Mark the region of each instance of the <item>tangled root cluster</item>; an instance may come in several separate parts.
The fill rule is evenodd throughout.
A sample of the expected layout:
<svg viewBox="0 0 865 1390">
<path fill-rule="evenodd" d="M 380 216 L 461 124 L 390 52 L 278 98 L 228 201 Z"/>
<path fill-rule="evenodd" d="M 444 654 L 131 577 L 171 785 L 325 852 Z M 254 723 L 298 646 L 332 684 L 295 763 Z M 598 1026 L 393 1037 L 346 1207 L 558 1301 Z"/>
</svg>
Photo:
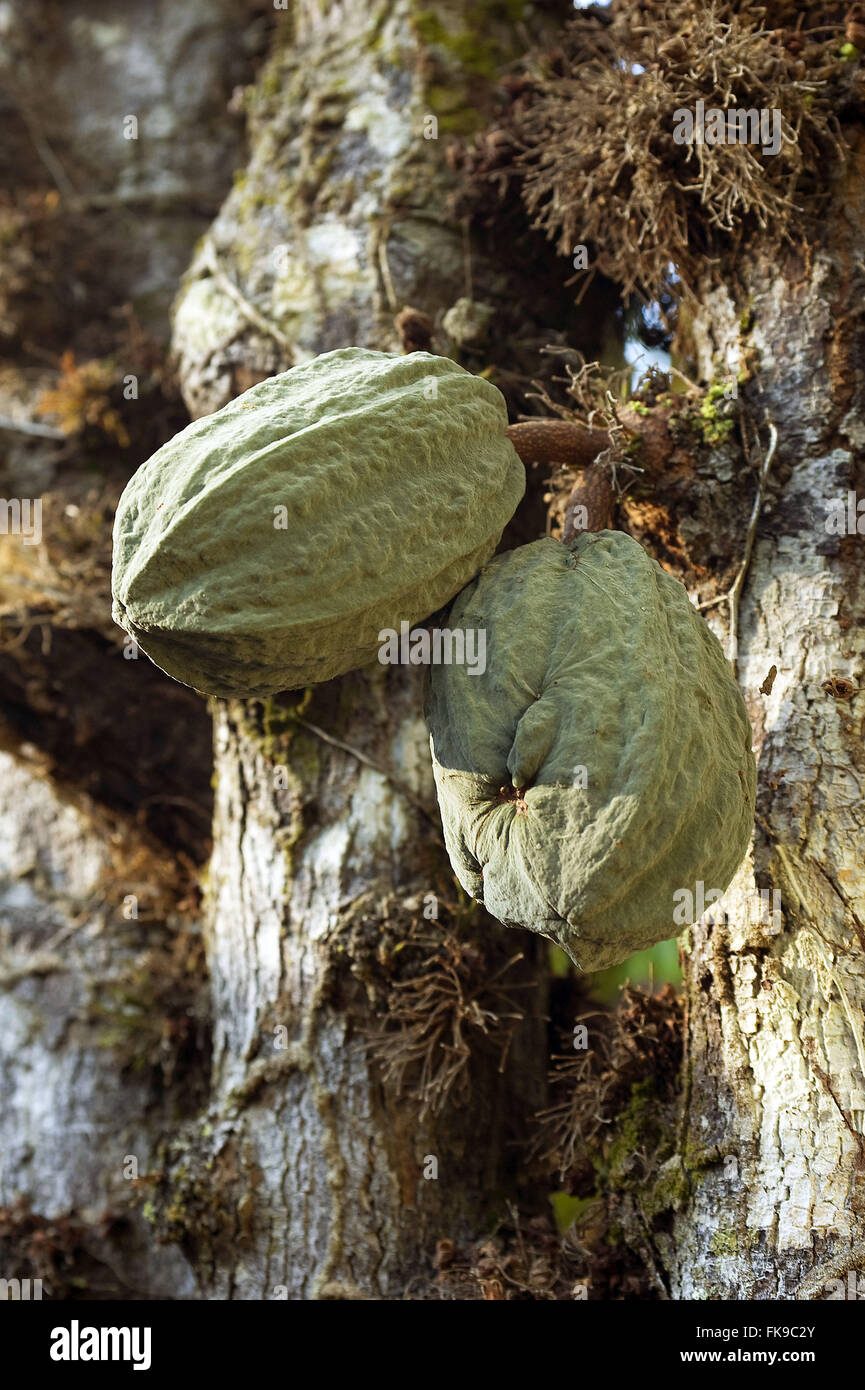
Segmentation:
<svg viewBox="0 0 865 1390">
<path fill-rule="evenodd" d="M 460 938 L 446 927 L 431 921 L 409 928 L 401 955 L 400 975 L 392 980 L 386 995 L 387 1027 L 369 1039 L 369 1050 L 381 1066 L 384 1081 L 416 1107 L 420 1117 L 441 1112 L 449 1101 L 464 1105 L 469 1099 L 470 1058 L 480 1047 L 491 1051 L 502 1067 L 515 1035 L 526 1014 L 520 995 L 529 987 L 514 969 L 523 958 L 519 951 L 494 964 L 473 941 Z"/>
<path fill-rule="evenodd" d="M 589 247 L 590 265 L 620 285 L 623 293 L 654 298 L 672 280 L 676 293 L 688 294 L 713 259 L 731 259 L 742 240 L 756 230 L 770 229 L 774 238 L 792 240 L 805 214 L 816 212 L 828 174 L 844 160 L 840 116 L 861 106 L 865 84 L 852 42 L 864 26 L 848 5 L 773 3 L 758 5 L 749 0 L 703 4 L 693 0 L 617 0 L 609 10 L 585 10 L 568 25 L 558 51 L 528 56 L 524 74 L 506 79 L 509 107 L 496 129 L 488 131 L 461 157 L 471 196 L 496 184 L 501 195 L 517 187 L 535 228 L 543 230 L 567 256 L 581 243 Z M 695 111 L 698 99 L 710 108 L 780 111 L 782 139 L 777 155 L 750 144 L 676 143 L 677 110 Z"/>
<path fill-rule="evenodd" d="M 650 1078 L 659 1102 L 673 1102 L 676 1094 L 682 1057 L 682 1000 L 668 983 L 655 995 L 627 986 L 620 1009 L 612 1014 L 599 1012 L 584 1016 L 593 1043 L 589 1049 L 555 1057 L 550 1075 L 552 1105 L 538 1116 L 539 1126 L 536 1152 L 568 1189 L 584 1196 L 593 1192 L 596 1174 L 592 1159 L 607 1138 L 636 1087 Z"/>
</svg>

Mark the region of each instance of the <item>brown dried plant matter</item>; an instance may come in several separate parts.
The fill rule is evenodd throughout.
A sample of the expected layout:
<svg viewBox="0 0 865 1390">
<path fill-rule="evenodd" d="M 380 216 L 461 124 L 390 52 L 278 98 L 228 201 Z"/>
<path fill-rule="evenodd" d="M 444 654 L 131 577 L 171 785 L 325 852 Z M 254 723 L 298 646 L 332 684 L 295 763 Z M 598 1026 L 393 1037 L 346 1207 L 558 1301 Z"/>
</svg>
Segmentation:
<svg viewBox="0 0 865 1390">
<path fill-rule="evenodd" d="M 119 412 L 112 403 L 111 398 L 116 388 L 118 373 L 115 364 L 109 360 L 94 359 L 78 364 L 72 351 L 62 353 L 59 378 L 56 387 L 43 393 L 37 405 L 37 414 L 54 417 L 62 430 L 67 436 L 78 433 L 88 426 L 95 428 L 124 448 L 130 445 L 130 437 Z"/>
<path fill-rule="evenodd" d="M 541 1162 L 557 1173 L 559 1180 L 586 1196 L 585 1185 L 595 1183 L 598 1153 L 607 1139 L 615 1133 L 616 1120 L 626 1108 L 636 1085 L 649 1080 L 658 1103 L 675 1099 L 682 1057 L 682 1000 L 668 983 L 656 995 L 626 986 L 620 1008 L 614 1013 L 596 1012 L 583 1015 L 575 1021 L 587 1025 L 591 1047 L 554 1057 L 549 1080 L 554 1103 L 539 1114 L 535 1152 Z"/>
<path fill-rule="evenodd" d="M 111 571 L 112 521 L 117 502 L 130 473 L 188 420 L 175 379 L 162 347 L 143 329 L 130 305 L 122 305 L 113 312 L 108 323 L 94 326 L 103 355 L 79 362 L 71 348 L 60 355 L 55 383 L 39 396 L 34 412 L 57 423 L 61 437 L 51 446 L 52 481 L 41 494 L 43 523 L 41 544 L 29 546 L 7 543 L 0 535 L 0 653 L 21 647 L 34 629 L 41 631 L 47 653 L 51 628 L 93 630 L 120 646 L 122 633 L 111 620 Z M 124 379 L 136 381 L 138 396 L 125 397 Z"/>
<path fill-rule="evenodd" d="M 407 959 L 403 974 L 390 987 L 387 1002 L 388 1028 L 369 1039 L 369 1051 L 382 1067 L 384 1080 L 417 1106 L 420 1117 L 441 1112 L 448 1101 L 464 1104 L 468 1098 L 470 1057 L 480 1045 L 496 1051 L 502 1069 L 515 1033 L 525 1016 L 517 998 L 517 990 L 531 987 L 510 981 L 509 973 L 523 957 L 519 951 L 490 973 L 488 961 L 477 946 L 431 920 L 412 926 L 405 941 Z"/>
<path fill-rule="evenodd" d="M 449 1238 L 439 1239 L 434 1258 L 436 1278 L 420 1296 L 438 1301 L 562 1301 L 573 1297 L 574 1272 L 562 1239 L 548 1216 L 531 1216 L 522 1220 L 515 1206 L 509 1206 L 507 1217 L 500 1220 L 492 1234 L 469 1245 L 462 1245 Z"/>
<path fill-rule="evenodd" d="M 768 228 L 777 240 L 791 240 L 803 231 L 803 215 L 816 210 L 827 178 L 844 157 L 838 113 L 861 105 L 864 87 L 859 65 L 840 56 L 849 6 L 813 4 L 700 3 L 696 0 L 663 0 L 650 6 L 633 0 L 617 0 L 609 13 L 582 13 L 568 25 L 557 52 L 527 55 L 525 72 L 504 82 L 510 105 L 494 129 L 485 133 L 468 152 L 451 151 L 451 161 L 461 165 L 468 184 L 468 205 L 484 217 L 492 182 L 502 196 L 517 189 L 532 220 L 568 256 L 579 243 L 590 247 L 590 265 L 630 292 L 655 297 L 673 267 L 685 294 L 724 255 L 731 264 L 737 247 L 753 231 Z M 774 156 L 748 144 L 677 144 L 673 138 L 676 110 L 693 110 L 700 99 L 708 108 L 781 110 L 782 146 Z"/>
<path fill-rule="evenodd" d="M 587 1297 L 594 1300 L 657 1298 L 644 1264 L 607 1229 L 595 1203 L 590 1203 L 578 1235 L 575 1227 L 563 1236 L 558 1233 L 549 1215 L 535 1215 L 521 1219 L 518 1211 L 511 1205 L 491 1235 L 466 1246 L 446 1237 L 438 1242 L 435 1258 L 436 1279 L 418 1296 L 439 1301 L 570 1301 Z M 588 1257 L 581 1235 L 589 1226 L 588 1234 L 600 1236 L 601 1246 Z"/>
<path fill-rule="evenodd" d="M 420 351 L 431 352 L 435 326 L 430 316 L 423 311 L 406 305 L 393 321 L 400 338 L 401 349 L 405 353 Z"/>
<path fill-rule="evenodd" d="M 539 1114 L 535 1140 L 522 1162 L 525 1169 L 545 1172 L 585 1199 L 575 1222 L 563 1236 L 545 1214 L 522 1217 L 512 1205 L 491 1234 L 469 1245 L 447 1238 L 440 1240 L 435 1254 L 436 1281 L 419 1295 L 426 1298 L 494 1301 L 596 1299 L 658 1298 L 658 1290 L 644 1259 L 624 1241 L 611 1194 L 598 1192 L 599 1177 L 608 1165 L 605 1149 L 620 1140 L 623 1122 L 635 1097 L 651 1087 L 651 1107 L 658 1117 L 659 1131 L 675 1107 L 682 1054 L 682 1001 L 668 984 L 656 995 L 627 987 L 619 1010 L 611 1013 L 599 1010 L 577 1019 L 588 1021 L 590 1048 L 555 1059 L 550 1079 L 555 1099 L 551 1107 Z M 634 1154 L 631 1181 L 637 1184 L 651 1178 L 656 1154 Z"/>
<path fill-rule="evenodd" d="M 48 1217 L 32 1210 L 26 1197 L 20 1196 L 11 1204 L 0 1208 L 0 1265 L 6 1277 L 24 1280 L 41 1280 L 44 1286 L 39 1293 L 31 1290 L 30 1297 L 54 1300 L 117 1298 L 129 1295 L 129 1284 L 94 1253 L 122 1220 L 119 1215 L 106 1212 L 89 1226 L 73 1213 L 54 1214 Z"/>
<path fill-rule="evenodd" d="M 537 382 L 528 398 L 538 400 L 554 417 L 537 417 L 508 427 L 507 433 L 526 467 L 554 466 L 547 478 L 548 533 L 567 541 L 580 531 L 600 531 L 614 526 L 617 503 L 639 473 L 656 474 L 664 469 L 672 448 L 665 409 L 648 410 L 647 398 L 655 405 L 655 383 L 651 381 L 628 402 L 621 401 L 623 372 L 582 361 L 576 353 L 580 365 L 565 361 L 565 376 L 553 379 L 564 386 L 568 401 L 565 405 L 551 397 L 544 386 Z M 639 451 L 640 464 L 634 462 Z"/>
</svg>

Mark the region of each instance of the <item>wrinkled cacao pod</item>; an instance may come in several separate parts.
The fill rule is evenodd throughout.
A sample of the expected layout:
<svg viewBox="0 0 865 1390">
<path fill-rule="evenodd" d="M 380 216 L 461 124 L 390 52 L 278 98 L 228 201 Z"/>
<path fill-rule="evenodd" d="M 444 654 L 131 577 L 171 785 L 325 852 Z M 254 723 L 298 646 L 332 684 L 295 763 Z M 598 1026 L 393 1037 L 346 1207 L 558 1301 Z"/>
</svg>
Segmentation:
<svg viewBox="0 0 865 1390">
<path fill-rule="evenodd" d="M 449 611 L 448 628 L 486 631 L 485 670 L 456 665 L 432 666 L 427 684 L 426 709 L 445 840 L 455 874 L 466 891 L 505 924 L 522 926 L 556 940 L 583 971 L 600 970 L 679 932 L 703 912 L 703 903 L 725 890 L 747 849 L 754 818 L 756 771 L 746 706 L 720 645 L 679 582 L 668 576 L 637 542 L 619 531 L 582 534 L 566 545 L 547 538 L 498 556 L 459 595 Z"/>
<path fill-rule="evenodd" d="M 421 352 L 400 356 L 351 347 L 334 351 L 256 385 L 214 414 L 191 423 L 138 469 L 121 496 L 114 527 L 113 616 L 155 663 L 180 682 L 221 697 L 261 696 L 326 680 L 375 659 L 380 630 L 419 621 L 447 603 L 491 556 L 525 489 L 525 471 L 506 433 L 505 400 L 494 386 L 447 359 Z"/>
</svg>

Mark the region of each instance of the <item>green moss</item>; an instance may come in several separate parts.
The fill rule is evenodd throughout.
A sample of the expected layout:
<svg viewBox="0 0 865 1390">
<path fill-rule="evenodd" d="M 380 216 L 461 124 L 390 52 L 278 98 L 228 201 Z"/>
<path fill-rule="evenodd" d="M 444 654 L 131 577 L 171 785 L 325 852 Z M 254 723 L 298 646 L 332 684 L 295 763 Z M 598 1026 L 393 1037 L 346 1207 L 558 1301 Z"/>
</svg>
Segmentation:
<svg viewBox="0 0 865 1390">
<path fill-rule="evenodd" d="M 266 65 L 256 87 L 250 95 L 250 105 L 255 102 L 256 97 L 267 99 L 277 97 L 280 93 L 282 86 L 282 64 L 276 60 Z"/>
<path fill-rule="evenodd" d="M 414 16 L 414 26 L 419 38 L 428 47 L 441 49 L 456 60 L 468 74 L 494 80 L 499 72 L 503 55 L 503 44 L 488 36 L 497 26 L 504 32 L 522 19 L 525 6 L 522 0 L 507 0 L 491 3 L 487 0 L 479 0 L 462 11 L 466 24 L 465 28 L 449 27 L 435 10 L 418 10 Z"/>
<path fill-rule="evenodd" d="M 634 1084 L 631 1089 L 631 1098 L 627 1106 L 618 1116 L 601 1165 L 601 1170 L 606 1181 L 620 1187 L 628 1186 L 633 1156 L 644 1147 L 650 1128 L 654 1130 L 657 1105 L 652 1079 L 646 1079 Z"/>
<path fill-rule="evenodd" d="M 0 248 L 12 247 L 20 241 L 22 229 L 20 221 L 14 215 L 2 214 L 0 218 Z"/>
<path fill-rule="evenodd" d="M 293 696 L 289 694 L 268 697 L 257 703 L 261 709 L 260 722 L 261 731 L 256 738 L 267 758 L 273 760 L 288 749 L 298 729 L 297 718 L 303 716 L 309 706 L 313 692 L 312 687 L 306 687 Z"/>
<path fill-rule="evenodd" d="M 597 1174 L 596 1194 L 608 1197 L 614 1192 L 629 1192 L 635 1197 L 644 1220 L 649 1226 L 663 1212 L 680 1209 L 688 1203 L 701 1176 L 676 1154 L 675 1123 L 670 1105 L 661 1101 L 657 1094 L 653 1078 L 646 1078 L 632 1085 L 629 1102 L 616 1118 L 603 1153 L 592 1158 Z M 649 1158 L 649 1162 L 633 1163 L 635 1153 Z"/>
<path fill-rule="evenodd" d="M 430 47 L 441 47 L 456 58 L 467 71 L 490 78 L 495 76 L 497 68 L 495 45 L 479 37 L 477 33 L 466 30 L 455 32 L 448 28 L 436 12 L 430 10 L 417 13 L 415 17 L 415 27 L 421 42 Z"/>
<path fill-rule="evenodd" d="M 710 386 L 700 406 L 698 421 L 699 430 L 704 443 L 711 446 L 721 443 L 734 429 L 735 419 L 722 411 L 718 404 L 726 398 L 727 387 L 723 384 L 717 383 Z"/>
<path fill-rule="evenodd" d="M 437 117 L 440 131 L 444 133 L 468 135 L 474 133 L 483 124 L 483 118 L 468 102 L 464 93 L 456 87 L 445 84 L 430 84 L 426 90 L 426 98 L 433 113 Z"/>
<path fill-rule="evenodd" d="M 702 1170 L 716 1165 L 723 1160 L 724 1155 L 717 1145 L 702 1145 L 692 1137 L 687 1137 L 682 1154 L 682 1163 L 691 1175 L 697 1174 Z"/>
<path fill-rule="evenodd" d="M 141 1188 L 149 1193 L 139 1201 L 142 1215 L 152 1228 L 159 1243 L 177 1243 L 210 1259 L 228 1243 L 242 1241 L 244 1232 L 238 1229 L 238 1203 L 256 1180 L 255 1170 L 250 1171 L 230 1142 L 215 1154 L 210 1151 L 200 1131 L 192 1130 L 183 1138 L 162 1146 L 153 1169 L 140 1180 Z"/>
<path fill-rule="evenodd" d="M 622 455 L 625 460 L 633 463 L 640 456 L 643 446 L 643 439 L 641 435 L 634 433 L 626 436 L 621 449 Z"/>
<path fill-rule="evenodd" d="M 313 698 L 313 687 L 308 687 L 303 690 L 246 702 L 232 702 L 232 714 L 242 734 L 274 768 L 282 769 L 283 783 L 279 790 L 289 792 L 290 822 L 280 826 L 278 833 L 280 848 L 285 858 L 288 875 L 293 872 L 293 850 L 303 837 L 306 827 L 303 812 L 306 789 L 317 782 L 320 771 L 320 743 L 316 736 L 299 723 Z"/>
<path fill-rule="evenodd" d="M 713 1253 L 720 1256 L 725 1255 L 734 1255 L 738 1253 L 739 1245 L 738 1233 L 734 1229 L 728 1228 L 720 1228 L 713 1234 L 710 1244 L 710 1248 Z"/>
<path fill-rule="evenodd" d="M 473 106 L 478 78 L 483 84 L 495 82 L 504 64 L 516 56 L 519 44 L 517 27 L 523 16 L 525 8 L 524 0 L 475 0 L 459 10 L 459 19 L 439 10 L 420 8 L 413 13 L 412 21 L 419 40 L 430 52 L 438 69 L 435 80 L 427 86 L 425 96 L 433 113 L 438 117 L 441 132 L 457 134 L 470 134 L 480 128 L 487 119 Z M 461 72 L 466 80 L 460 81 Z"/>
<path fill-rule="evenodd" d="M 720 444 L 730 433 L 734 427 L 734 421 L 727 419 L 720 419 L 716 420 L 710 420 L 703 426 L 701 431 L 704 442 L 708 445 L 713 446 Z"/>
<path fill-rule="evenodd" d="M 663 1164 L 642 1207 L 651 1220 L 663 1211 L 677 1210 L 686 1203 L 693 1189 L 693 1184 L 690 1173 L 679 1161 Z"/>
</svg>

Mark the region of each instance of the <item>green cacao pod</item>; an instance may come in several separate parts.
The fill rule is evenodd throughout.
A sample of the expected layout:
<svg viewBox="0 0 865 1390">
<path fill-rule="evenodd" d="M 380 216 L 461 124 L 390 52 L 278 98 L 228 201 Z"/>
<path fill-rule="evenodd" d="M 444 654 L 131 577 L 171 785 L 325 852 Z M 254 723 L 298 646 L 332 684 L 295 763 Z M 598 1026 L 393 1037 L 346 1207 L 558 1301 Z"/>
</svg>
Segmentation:
<svg viewBox="0 0 865 1390">
<path fill-rule="evenodd" d="M 253 387 L 220 410 L 189 425 L 135 472 L 120 500 L 114 528 L 113 614 L 155 664 L 184 684 L 223 697 L 261 696 L 326 680 L 374 659 L 380 630 L 419 621 L 447 603 L 491 556 L 526 487 L 523 466 L 505 433 L 508 415 L 499 390 L 447 359 L 418 351 L 405 357 L 351 347 L 330 352 Z"/>
<path fill-rule="evenodd" d="M 504 924 L 526 927 L 556 940 L 582 971 L 599 970 L 678 932 L 703 912 L 704 896 L 725 891 L 748 846 L 754 816 L 756 771 L 745 703 L 717 640 L 678 582 L 665 573 L 637 542 L 620 531 L 603 531 L 563 544 L 548 538 L 500 555 L 455 599 L 448 618 L 448 629 L 486 631 L 485 670 L 443 664 L 430 669 L 425 702 L 440 809 L 451 863 L 463 888 Z"/>
</svg>

